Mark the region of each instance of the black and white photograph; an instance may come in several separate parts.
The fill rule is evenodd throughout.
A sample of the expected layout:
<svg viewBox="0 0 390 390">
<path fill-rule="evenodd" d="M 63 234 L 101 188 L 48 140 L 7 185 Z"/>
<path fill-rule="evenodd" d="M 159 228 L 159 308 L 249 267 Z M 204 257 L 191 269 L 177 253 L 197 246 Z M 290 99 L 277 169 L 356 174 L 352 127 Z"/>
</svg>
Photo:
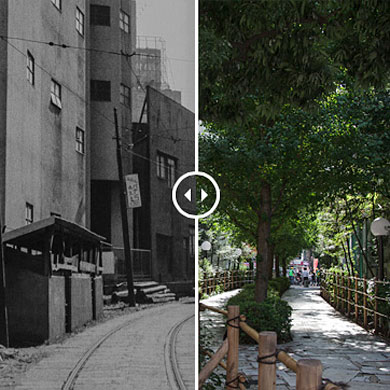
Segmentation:
<svg viewBox="0 0 390 390">
<path fill-rule="evenodd" d="M 0 6 L 0 308 L 0 389 L 89 389 L 98 390 L 195 389 L 195 220 L 182 215 L 172 202 L 172 189 L 179 177 L 195 169 L 195 2 L 190 0 L 2 0 Z M 187 211 L 195 215 L 195 204 L 187 203 Z"/>
</svg>

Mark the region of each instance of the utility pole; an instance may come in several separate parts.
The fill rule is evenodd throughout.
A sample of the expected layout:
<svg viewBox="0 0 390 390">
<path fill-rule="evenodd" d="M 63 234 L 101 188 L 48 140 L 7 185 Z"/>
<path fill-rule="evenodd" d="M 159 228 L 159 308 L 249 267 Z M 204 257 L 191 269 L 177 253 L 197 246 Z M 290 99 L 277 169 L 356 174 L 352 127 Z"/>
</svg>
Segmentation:
<svg viewBox="0 0 390 390">
<path fill-rule="evenodd" d="M 4 346 L 8 348 L 9 346 L 9 338 L 8 317 L 8 313 L 6 301 L 6 286 L 5 263 L 3 246 L 2 235 L 3 231 L 2 224 L 2 216 L 0 211 L 0 343 Z"/>
<path fill-rule="evenodd" d="M 133 275 L 132 258 L 129 237 L 129 233 L 127 213 L 126 198 L 126 187 L 124 178 L 123 173 L 122 158 L 121 139 L 119 133 L 118 121 L 116 108 L 114 108 L 115 125 L 117 149 L 117 156 L 118 172 L 120 184 L 120 202 L 122 221 L 123 238 L 124 246 L 124 250 L 126 271 L 128 292 L 128 304 L 133 307 L 136 305 L 135 300 L 134 292 Z"/>
</svg>

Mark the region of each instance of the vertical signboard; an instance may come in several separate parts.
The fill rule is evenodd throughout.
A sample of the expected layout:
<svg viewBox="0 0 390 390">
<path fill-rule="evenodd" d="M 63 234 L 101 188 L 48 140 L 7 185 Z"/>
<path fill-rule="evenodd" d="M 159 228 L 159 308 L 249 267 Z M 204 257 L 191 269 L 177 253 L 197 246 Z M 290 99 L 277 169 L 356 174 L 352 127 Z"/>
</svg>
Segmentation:
<svg viewBox="0 0 390 390">
<path fill-rule="evenodd" d="M 126 189 L 127 197 L 127 207 L 130 208 L 135 208 L 140 207 L 142 206 L 141 199 L 140 189 L 139 185 L 138 174 L 130 174 L 125 176 Z"/>
</svg>

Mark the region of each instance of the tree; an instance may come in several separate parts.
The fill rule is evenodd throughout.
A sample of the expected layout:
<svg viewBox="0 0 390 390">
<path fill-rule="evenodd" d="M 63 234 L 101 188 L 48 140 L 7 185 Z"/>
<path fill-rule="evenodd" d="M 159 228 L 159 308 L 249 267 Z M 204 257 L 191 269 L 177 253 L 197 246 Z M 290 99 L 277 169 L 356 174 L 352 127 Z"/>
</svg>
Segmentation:
<svg viewBox="0 0 390 390">
<path fill-rule="evenodd" d="M 271 223 L 277 212 L 282 216 L 289 202 L 301 202 L 297 192 L 302 191 L 302 182 L 309 190 L 315 183 L 315 162 L 307 157 L 319 157 L 305 151 L 326 148 L 315 132 L 309 118 L 310 114 L 301 112 L 316 105 L 316 101 L 347 80 L 362 86 L 381 86 L 388 78 L 390 25 L 388 18 L 390 6 L 387 2 L 367 1 L 359 2 L 351 0 L 342 2 L 332 1 L 291 0 L 282 2 L 245 0 L 220 2 L 204 0 L 200 2 L 200 115 L 209 128 L 200 149 L 203 156 L 203 166 L 217 177 L 225 192 L 225 207 L 232 222 L 255 237 L 258 250 L 258 279 L 256 285 L 256 300 L 261 301 L 266 298 L 268 281 L 267 270 L 272 259 L 271 234 Z M 304 198 L 312 196 L 306 189 Z M 299 116 L 304 122 L 295 121 Z"/>
</svg>

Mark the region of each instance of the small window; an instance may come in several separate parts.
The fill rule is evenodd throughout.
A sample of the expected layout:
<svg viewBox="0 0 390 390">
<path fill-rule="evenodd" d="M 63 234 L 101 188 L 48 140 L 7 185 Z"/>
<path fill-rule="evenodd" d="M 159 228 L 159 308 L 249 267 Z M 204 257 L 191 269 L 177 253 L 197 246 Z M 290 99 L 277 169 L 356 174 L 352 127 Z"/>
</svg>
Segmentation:
<svg viewBox="0 0 390 390">
<path fill-rule="evenodd" d="M 51 100 L 52 104 L 53 104 L 59 108 L 62 109 L 61 98 L 61 85 L 54 80 L 52 78 L 51 83 Z"/>
<path fill-rule="evenodd" d="M 176 161 L 170 158 L 167 158 L 168 179 L 168 185 L 171 189 L 172 188 L 175 182 L 176 172 Z"/>
<path fill-rule="evenodd" d="M 158 153 L 156 162 L 157 168 L 157 176 L 161 179 L 167 180 L 168 184 L 169 187 L 172 188 L 175 182 L 176 176 L 176 160 L 164 154 L 160 153 Z"/>
<path fill-rule="evenodd" d="M 27 78 L 29 82 L 33 85 L 35 84 L 35 63 L 34 58 L 30 52 L 28 50 L 27 53 Z"/>
<path fill-rule="evenodd" d="M 123 11 L 121 9 L 120 14 L 120 27 L 124 32 L 129 33 L 129 15 Z"/>
<path fill-rule="evenodd" d="M 90 7 L 90 21 L 91 25 L 110 26 L 110 6 L 92 5 Z"/>
<path fill-rule="evenodd" d="M 80 34 L 80 35 L 84 36 L 84 14 L 77 6 L 76 9 L 76 29 Z"/>
<path fill-rule="evenodd" d="M 91 80 L 91 100 L 96 101 L 111 101 L 111 85 L 110 81 L 95 80 Z"/>
<path fill-rule="evenodd" d="M 165 157 L 163 155 L 159 154 L 157 156 L 157 177 L 162 178 L 160 179 L 165 179 L 166 177 L 166 176 Z"/>
<path fill-rule="evenodd" d="M 52 2 L 58 10 L 61 10 L 62 6 L 62 0 L 52 0 Z"/>
<path fill-rule="evenodd" d="M 25 219 L 26 225 L 33 223 L 34 216 L 33 213 L 33 205 L 29 203 L 26 203 L 25 214 Z"/>
<path fill-rule="evenodd" d="M 120 86 L 120 103 L 128 107 L 130 107 L 130 88 L 122 84 Z"/>
<path fill-rule="evenodd" d="M 76 151 L 77 151 L 82 154 L 86 153 L 85 152 L 85 131 L 78 127 L 76 127 L 76 135 L 75 133 L 76 139 Z"/>
</svg>

